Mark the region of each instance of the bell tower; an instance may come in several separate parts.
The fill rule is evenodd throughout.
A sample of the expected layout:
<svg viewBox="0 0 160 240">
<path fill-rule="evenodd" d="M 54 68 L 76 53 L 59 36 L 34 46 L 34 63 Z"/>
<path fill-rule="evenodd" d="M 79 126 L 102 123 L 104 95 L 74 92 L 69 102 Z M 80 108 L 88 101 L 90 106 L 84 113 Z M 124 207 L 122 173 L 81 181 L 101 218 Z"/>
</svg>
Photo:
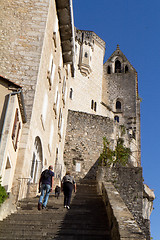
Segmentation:
<svg viewBox="0 0 160 240">
<path fill-rule="evenodd" d="M 119 47 L 117 44 L 117 48 L 104 65 L 104 74 L 103 85 L 102 100 L 105 105 L 113 112 L 114 120 L 120 125 L 124 126 L 128 132 L 130 138 L 135 140 L 137 147 L 135 151 L 137 152 L 136 156 L 136 160 L 139 166 L 140 164 L 140 99 L 138 93 L 138 85 L 137 72 L 122 52 Z"/>
</svg>

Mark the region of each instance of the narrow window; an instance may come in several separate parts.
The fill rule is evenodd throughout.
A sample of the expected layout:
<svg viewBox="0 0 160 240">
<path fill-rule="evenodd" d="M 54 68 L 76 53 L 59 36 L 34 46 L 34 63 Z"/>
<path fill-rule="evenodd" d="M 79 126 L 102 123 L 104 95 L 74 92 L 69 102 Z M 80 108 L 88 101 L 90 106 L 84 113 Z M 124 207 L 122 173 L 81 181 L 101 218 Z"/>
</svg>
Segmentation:
<svg viewBox="0 0 160 240">
<path fill-rule="evenodd" d="M 51 54 L 49 66 L 47 73 L 47 77 L 50 87 L 53 85 L 54 75 L 55 77 L 55 71 L 56 65 L 54 63 L 52 54 Z"/>
<path fill-rule="evenodd" d="M 48 101 L 48 97 L 46 92 L 44 98 L 43 103 L 42 114 L 43 124 L 45 122 L 47 113 Z"/>
<path fill-rule="evenodd" d="M 94 107 L 94 101 L 92 99 L 91 104 L 91 109 L 95 108 Z"/>
<path fill-rule="evenodd" d="M 119 116 L 115 116 L 114 119 L 115 121 L 119 123 Z"/>
<path fill-rule="evenodd" d="M 88 57 L 88 53 L 86 51 L 84 55 L 86 58 Z"/>
<path fill-rule="evenodd" d="M 128 66 L 126 64 L 125 69 L 125 73 L 129 72 L 128 71 Z"/>
<path fill-rule="evenodd" d="M 61 129 L 62 121 L 62 110 L 60 109 L 59 117 L 58 124 L 58 128 Z"/>
<path fill-rule="evenodd" d="M 33 153 L 32 163 L 31 170 L 31 177 L 33 180 L 35 168 L 35 153 Z"/>
<path fill-rule="evenodd" d="M 50 135 L 49 142 L 50 152 L 52 148 L 53 137 L 54 129 L 53 121 L 52 121 L 50 131 Z"/>
<path fill-rule="evenodd" d="M 73 90 L 74 89 L 70 88 L 70 93 L 69 96 L 71 100 L 73 96 Z"/>
<path fill-rule="evenodd" d="M 109 65 L 107 68 L 107 73 L 110 74 L 111 74 L 111 69 Z"/>
<path fill-rule="evenodd" d="M 118 101 L 116 103 L 116 110 L 119 111 L 121 110 L 121 103 L 122 102 Z"/>
<path fill-rule="evenodd" d="M 66 89 L 66 78 L 64 77 L 62 90 L 62 94 L 65 95 Z"/>
<path fill-rule="evenodd" d="M 97 109 L 97 103 L 95 101 L 94 106 L 94 111 L 98 110 Z"/>
<path fill-rule="evenodd" d="M 115 63 L 115 73 L 121 73 L 121 62 L 118 60 L 116 60 Z"/>
<path fill-rule="evenodd" d="M 21 124 L 19 118 L 19 113 L 17 108 L 16 110 L 15 116 L 12 132 L 12 141 L 15 151 L 17 150 L 17 146 L 18 142 L 19 134 L 21 128 Z"/>
</svg>

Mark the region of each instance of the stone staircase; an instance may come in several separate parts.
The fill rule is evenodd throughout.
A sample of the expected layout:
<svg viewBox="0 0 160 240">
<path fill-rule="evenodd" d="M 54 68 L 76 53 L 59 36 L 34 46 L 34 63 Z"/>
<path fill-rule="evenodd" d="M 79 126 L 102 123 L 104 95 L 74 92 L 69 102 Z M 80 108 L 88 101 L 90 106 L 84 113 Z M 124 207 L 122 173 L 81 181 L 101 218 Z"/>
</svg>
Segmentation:
<svg viewBox="0 0 160 240">
<path fill-rule="evenodd" d="M 96 187 L 96 183 L 92 181 L 83 181 L 77 185 L 77 193 L 72 195 L 71 209 L 69 210 L 63 207 L 63 194 L 61 193 L 59 199 L 55 198 L 54 194 L 51 194 L 48 203 L 48 209 L 43 210 L 39 211 L 37 209 L 38 197 L 29 199 L 25 199 L 20 202 L 20 207 L 17 212 L 9 216 L 4 220 L 0 222 L 0 240 L 23 240 L 39 240 L 43 239 L 48 240 L 52 239 L 59 240 L 111 240 L 108 227 L 108 222 L 104 204 L 100 195 L 97 194 Z"/>
</svg>

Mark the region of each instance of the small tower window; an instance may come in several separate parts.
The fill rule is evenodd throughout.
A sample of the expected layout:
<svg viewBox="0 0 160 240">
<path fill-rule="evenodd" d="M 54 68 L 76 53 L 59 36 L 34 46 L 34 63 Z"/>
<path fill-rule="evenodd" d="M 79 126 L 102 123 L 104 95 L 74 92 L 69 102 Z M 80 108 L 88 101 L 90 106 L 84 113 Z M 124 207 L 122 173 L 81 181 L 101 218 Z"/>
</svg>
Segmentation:
<svg viewBox="0 0 160 240">
<path fill-rule="evenodd" d="M 87 59 L 88 57 L 88 53 L 86 51 L 84 55 Z"/>
<path fill-rule="evenodd" d="M 119 116 L 115 116 L 114 119 L 115 121 L 119 123 Z"/>
<path fill-rule="evenodd" d="M 109 65 L 107 68 L 107 73 L 110 74 L 111 74 L 111 67 Z"/>
<path fill-rule="evenodd" d="M 115 73 L 121 73 L 121 62 L 118 60 L 116 60 L 115 63 Z"/>
<path fill-rule="evenodd" d="M 128 66 L 126 64 L 125 69 L 125 73 L 129 72 L 128 71 Z"/>
<path fill-rule="evenodd" d="M 122 102 L 118 101 L 116 103 L 116 109 L 117 111 L 121 111 L 121 103 Z"/>
</svg>

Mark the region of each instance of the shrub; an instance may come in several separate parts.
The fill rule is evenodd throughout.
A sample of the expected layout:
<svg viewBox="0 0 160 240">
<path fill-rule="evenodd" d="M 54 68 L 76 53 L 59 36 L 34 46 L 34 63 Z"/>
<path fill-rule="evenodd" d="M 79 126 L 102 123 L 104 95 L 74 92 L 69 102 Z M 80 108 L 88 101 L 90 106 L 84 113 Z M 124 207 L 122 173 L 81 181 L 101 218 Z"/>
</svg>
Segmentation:
<svg viewBox="0 0 160 240">
<path fill-rule="evenodd" d="M 109 147 L 110 143 L 106 138 L 107 137 L 103 137 L 103 150 L 101 154 L 100 153 L 99 161 L 100 165 L 105 166 L 109 165 L 110 166 L 114 161 L 114 156 L 115 154 L 113 150 Z"/>
<path fill-rule="evenodd" d="M 0 206 L 8 197 L 8 195 L 5 189 L 1 184 L 1 176 L 0 179 Z"/>
<path fill-rule="evenodd" d="M 110 143 L 106 138 L 105 136 L 103 139 L 103 150 L 101 154 L 100 155 L 99 160 L 99 164 L 103 166 L 109 166 L 113 165 L 118 164 L 125 166 L 128 162 L 128 160 L 131 154 L 131 152 L 130 148 L 125 147 L 124 144 L 124 140 L 122 138 L 118 138 L 116 148 L 115 146 L 115 150 L 113 150 L 109 147 Z"/>
</svg>

